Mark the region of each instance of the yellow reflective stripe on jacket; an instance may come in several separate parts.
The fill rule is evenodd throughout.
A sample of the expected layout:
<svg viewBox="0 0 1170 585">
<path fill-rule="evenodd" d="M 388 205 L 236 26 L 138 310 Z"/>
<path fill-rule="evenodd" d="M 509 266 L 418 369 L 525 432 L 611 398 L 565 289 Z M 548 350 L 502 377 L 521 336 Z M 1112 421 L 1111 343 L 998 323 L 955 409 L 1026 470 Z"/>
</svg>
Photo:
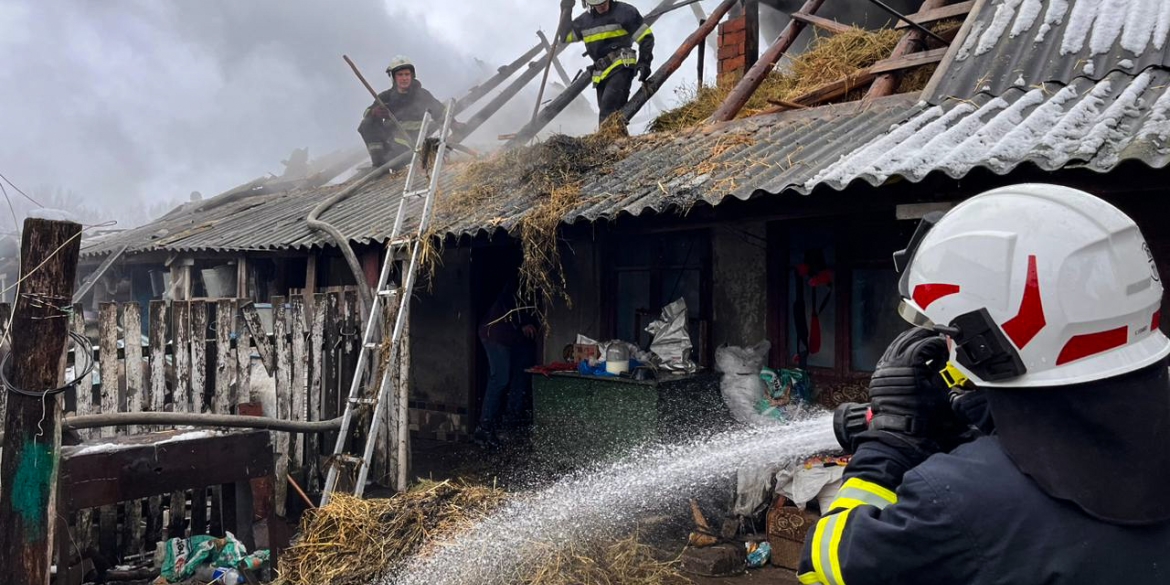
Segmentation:
<svg viewBox="0 0 1170 585">
<path fill-rule="evenodd" d="M 830 510 L 843 509 L 851 509 L 861 505 L 870 505 L 882 509 L 897 502 L 897 498 L 894 492 L 875 483 L 854 477 L 846 481 L 829 507 Z"/>
<path fill-rule="evenodd" d="M 565 40 L 566 43 L 572 43 L 576 42 L 580 40 L 574 31 L 570 31 L 566 37 Z"/>
<path fill-rule="evenodd" d="M 815 529 L 811 547 L 813 568 L 818 578 L 827 585 L 845 585 L 840 566 L 839 549 L 841 539 L 850 515 L 853 510 L 852 509 L 827 516 L 819 520 Z"/>
<path fill-rule="evenodd" d="M 586 34 L 583 41 L 587 44 L 628 35 L 628 31 L 618 25 L 608 25 L 612 27 L 617 27 L 617 30 L 607 30 L 593 34 Z M 597 27 L 600 28 L 609 28 L 607 27 Z"/>
<path fill-rule="evenodd" d="M 818 575 L 814 572 L 810 572 L 808 573 L 804 573 L 797 576 L 800 583 L 804 585 L 823 585 L 823 582 Z"/>
<path fill-rule="evenodd" d="M 634 33 L 635 41 L 640 43 L 646 36 L 653 34 L 649 25 L 644 24 Z"/>
<path fill-rule="evenodd" d="M 635 67 L 638 63 L 637 59 L 618 59 L 603 71 L 593 76 L 593 83 L 600 83 L 606 79 L 613 70 L 624 65 L 628 67 Z"/>
</svg>

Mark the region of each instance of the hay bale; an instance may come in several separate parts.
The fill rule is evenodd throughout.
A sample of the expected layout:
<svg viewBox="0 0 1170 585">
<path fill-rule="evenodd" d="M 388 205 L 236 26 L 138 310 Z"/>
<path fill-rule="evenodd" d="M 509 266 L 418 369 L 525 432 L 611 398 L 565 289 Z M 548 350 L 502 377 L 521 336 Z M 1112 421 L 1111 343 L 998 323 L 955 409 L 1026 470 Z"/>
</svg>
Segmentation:
<svg viewBox="0 0 1170 585">
<path fill-rule="evenodd" d="M 363 499 L 336 493 L 327 506 L 307 512 L 298 535 L 292 546 L 284 551 L 280 559 L 280 574 L 276 583 L 283 585 L 365 585 L 399 566 L 436 539 L 466 528 L 498 507 L 504 501 L 504 492 L 494 488 L 446 481 L 441 483 L 423 482 L 409 492 L 386 499 Z"/>
</svg>

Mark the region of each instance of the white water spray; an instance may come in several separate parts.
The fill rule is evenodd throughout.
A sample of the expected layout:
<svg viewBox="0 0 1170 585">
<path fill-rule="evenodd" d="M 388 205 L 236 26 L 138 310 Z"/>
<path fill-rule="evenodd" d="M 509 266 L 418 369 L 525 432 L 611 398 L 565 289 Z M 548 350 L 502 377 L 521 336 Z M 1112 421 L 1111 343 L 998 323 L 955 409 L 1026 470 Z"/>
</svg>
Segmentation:
<svg viewBox="0 0 1170 585">
<path fill-rule="evenodd" d="M 537 554 L 635 525 L 637 514 L 654 511 L 686 500 L 701 489 L 712 486 L 741 468 L 783 464 L 839 449 L 832 430 L 831 412 L 795 423 L 730 431 L 681 445 L 658 446 L 638 451 L 618 462 L 591 471 L 574 474 L 546 488 L 518 497 L 450 544 L 424 558 L 415 559 L 382 583 L 398 585 L 425 585 L 498 584 L 514 582 Z"/>
</svg>

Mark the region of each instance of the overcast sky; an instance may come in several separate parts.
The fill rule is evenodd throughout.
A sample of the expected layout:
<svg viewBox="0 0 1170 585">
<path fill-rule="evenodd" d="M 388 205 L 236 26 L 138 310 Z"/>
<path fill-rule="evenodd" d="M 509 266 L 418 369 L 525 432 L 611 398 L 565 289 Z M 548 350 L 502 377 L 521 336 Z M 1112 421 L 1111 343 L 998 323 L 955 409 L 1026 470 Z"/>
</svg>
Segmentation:
<svg viewBox="0 0 1170 585">
<path fill-rule="evenodd" d="M 264 174 L 282 172 L 281 161 L 296 147 L 308 147 L 313 158 L 340 148 L 362 148 L 356 129 L 362 110 L 371 100 L 340 58 L 348 53 L 379 90 L 390 85 L 383 71 L 391 56 L 405 53 L 418 63 L 420 80 L 441 99 L 458 95 L 535 44 L 537 28 L 554 29 L 559 3 L 555 0 L 351 0 L 327 3 L 318 0 L 84 1 L 0 0 L 0 172 L 28 192 L 71 191 L 85 204 L 133 223 L 152 205 L 186 200 L 193 190 L 211 196 Z M 659 46 L 655 65 L 662 62 L 696 25 L 691 11 L 685 8 L 667 16 L 655 26 Z M 534 96 L 522 96 L 494 127 L 485 128 L 479 138 L 514 131 L 531 111 Z M 695 84 L 694 61 L 688 63 L 647 109 L 651 113 L 675 102 L 675 87 Z M 585 63 L 578 46 L 563 55 L 571 75 Z M 632 0 L 645 13 L 657 0 Z M 719 1 L 707 0 L 700 4 L 709 12 Z"/>
</svg>

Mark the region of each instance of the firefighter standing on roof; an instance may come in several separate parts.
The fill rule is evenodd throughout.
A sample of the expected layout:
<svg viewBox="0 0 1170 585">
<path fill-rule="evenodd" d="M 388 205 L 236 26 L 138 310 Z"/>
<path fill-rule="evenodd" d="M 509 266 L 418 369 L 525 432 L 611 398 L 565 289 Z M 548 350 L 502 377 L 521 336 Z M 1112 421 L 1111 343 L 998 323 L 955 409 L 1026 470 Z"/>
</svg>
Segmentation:
<svg viewBox="0 0 1170 585">
<path fill-rule="evenodd" d="M 366 144 L 373 166 L 378 167 L 410 151 L 414 147 L 424 114 L 429 111 L 433 120 L 442 120 L 444 113 L 444 105 L 424 88 L 417 78 L 415 65 L 407 57 L 396 56 L 385 70 L 394 83 L 392 88 L 380 93 L 377 100 L 365 111 L 358 130 Z M 406 132 L 405 137 L 391 118 L 392 113 Z M 458 128 L 460 124 L 453 122 L 452 126 Z"/>
<path fill-rule="evenodd" d="M 1137 225 L 1117 208 L 1085 192 L 1061 186 L 1036 184 L 1005 187 L 969 199 L 938 219 L 926 218 L 906 250 L 895 255 L 902 314 L 915 327 L 897 338 L 882 357 L 870 382 L 870 405 L 841 405 L 833 422 L 839 442 L 854 453 L 838 496 L 808 535 L 798 577 L 803 584 L 1019 584 L 1170 583 L 1170 381 L 1167 370 L 1170 341 L 1160 330 L 1163 289 L 1157 268 Z"/>
<path fill-rule="evenodd" d="M 623 107 L 628 100 L 635 73 L 643 84 L 651 75 L 654 41 L 653 33 L 637 9 L 630 5 L 616 0 L 585 0 L 590 9 L 572 21 L 565 40 L 570 43 L 583 40 L 588 55 L 593 61 L 593 82 L 596 87 L 600 112 L 599 121 L 603 123 L 609 116 Z M 636 53 L 632 47 L 635 42 L 639 45 Z"/>
</svg>

